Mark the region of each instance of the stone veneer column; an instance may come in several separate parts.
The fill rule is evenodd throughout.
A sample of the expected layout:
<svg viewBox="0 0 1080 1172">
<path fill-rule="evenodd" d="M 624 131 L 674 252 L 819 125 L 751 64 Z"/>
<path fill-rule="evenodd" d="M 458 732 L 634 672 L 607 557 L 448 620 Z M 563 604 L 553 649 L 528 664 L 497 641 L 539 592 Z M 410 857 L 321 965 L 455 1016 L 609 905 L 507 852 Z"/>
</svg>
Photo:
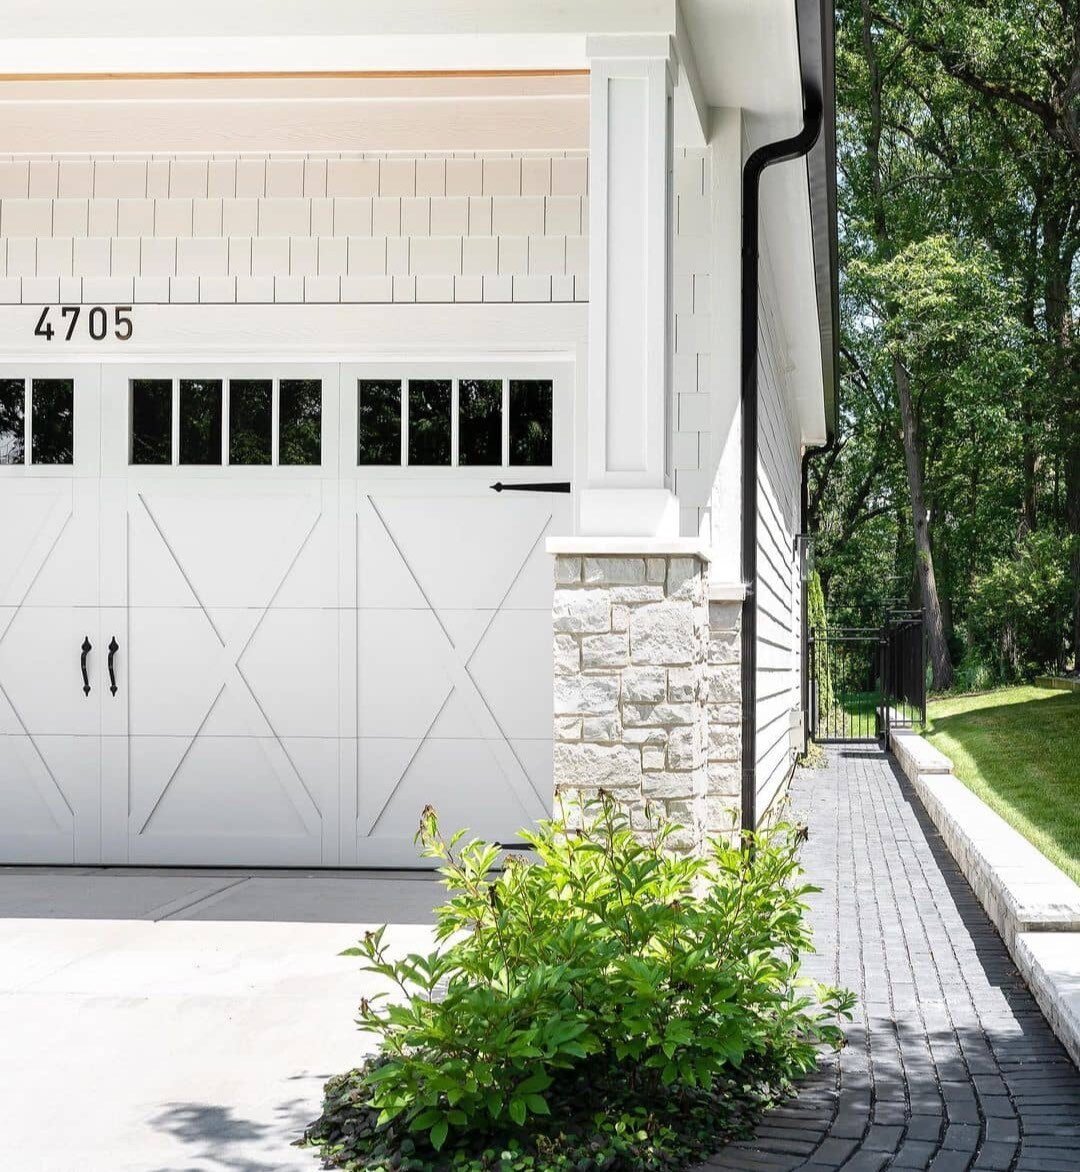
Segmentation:
<svg viewBox="0 0 1080 1172">
<path fill-rule="evenodd" d="M 602 787 L 623 802 L 636 828 L 647 829 L 646 802 L 659 807 L 684 828 L 672 845 L 685 850 L 698 850 L 710 822 L 708 762 L 710 685 L 707 562 L 698 555 L 630 556 L 555 556 L 554 640 L 555 644 L 555 734 L 554 777 L 556 789 L 588 797 Z"/>
<path fill-rule="evenodd" d="M 706 832 L 714 834 L 739 830 L 741 810 L 741 685 L 740 654 L 741 602 L 733 600 L 717 601 L 709 602 L 709 628 L 708 665 L 709 687 L 708 718 L 708 778 L 703 813 Z"/>
</svg>

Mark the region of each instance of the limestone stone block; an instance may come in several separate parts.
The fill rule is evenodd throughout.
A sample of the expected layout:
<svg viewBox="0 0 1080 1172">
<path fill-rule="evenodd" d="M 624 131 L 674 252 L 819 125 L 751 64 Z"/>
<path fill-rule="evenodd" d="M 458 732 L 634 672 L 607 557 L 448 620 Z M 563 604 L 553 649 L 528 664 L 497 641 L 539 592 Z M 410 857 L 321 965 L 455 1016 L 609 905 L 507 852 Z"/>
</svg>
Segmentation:
<svg viewBox="0 0 1080 1172">
<path fill-rule="evenodd" d="M 554 641 L 554 670 L 556 674 L 570 674 L 577 673 L 581 668 L 581 652 L 578 640 L 570 635 L 557 634 Z"/>
<path fill-rule="evenodd" d="M 608 588 L 612 603 L 620 603 L 634 605 L 662 601 L 664 597 L 664 589 L 662 585 L 645 584 L 641 585 L 616 585 Z"/>
<path fill-rule="evenodd" d="M 709 703 L 707 710 L 710 724 L 741 724 L 741 702 L 731 703 Z"/>
<path fill-rule="evenodd" d="M 632 667 L 626 669 L 623 674 L 623 695 L 625 700 L 636 703 L 658 703 L 663 701 L 667 694 L 667 671 L 663 668 Z"/>
<path fill-rule="evenodd" d="M 611 611 L 611 630 L 614 632 L 625 632 L 629 630 L 630 608 L 625 605 L 617 604 L 612 606 Z"/>
<path fill-rule="evenodd" d="M 694 723 L 696 718 L 695 704 L 676 704 L 664 702 L 652 705 L 623 703 L 622 712 L 624 724 L 629 727 L 654 725 L 663 726 L 689 725 Z"/>
<path fill-rule="evenodd" d="M 667 767 L 672 770 L 682 770 L 698 768 L 704 764 L 705 758 L 704 738 L 700 724 L 672 729 L 669 734 L 667 749 Z"/>
<path fill-rule="evenodd" d="M 699 668 L 672 668 L 668 674 L 668 699 L 678 702 L 690 702 L 698 699 L 699 688 L 703 679 L 703 671 Z"/>
<path fill-rule="evenodd" d="M 741 624 L 742 602 L 727 600 L 725 601 L 709 601 L 709 625 L 715 631 L 738 631 Z"/>
<path fill-rule="evenodd" d="M 585 557 L 584 562 L 584 578 L 586 585 L 635 585 L 644 583 L 646 579 L 644 558 L 610 557 Z"/>
<path fill-rule="evenodd" d="M 710 721 L 709 728 L 709 747 L 708 752 L 710 761 L 738 761 L 741 750 L 741 725 L 723 724 L 717 724 Z"/>
<path fill-rule="evenodd" d="M 608 590 L 580 590 L 556 589 L 553 607 L 553 623 L 556 632 L 586 634 L 607 632 L 610 628 L 611 599 Z"/>
<path fill-rule="evenodd" d="M 642 779 L 640 750 L 624 745 L 571 744 L 560 742 L 555 744 L 554 761 L 555 783 L 561 786 L 614 789 L 640 786 Z"/>
<path fill-rule="evenodd" d="M 710 761 L 708 765 L 707 791 L 706 796 L 721 798 L 739 798 L 741 791 L 741 770 L 739 764 L 732 762 L 716 762 Z"/>
<path fill-rule="evenodd" d="M 646 561 L 646 581 L 650 583 L 664 585 L 666 576 L 666 560 L 662 558 L 648 558 Z"/>
<path fill-rule="evenodd" d="M 646 746 L 642 750 L 642 769 L 648 771 L 663 771 L 667 763 L 667 756 L 664 747 Z"/>
<path fill-rule="evenodd" d="M 728 796 L 706 795 L 701 801 L 701 815 L 704 827 L 709 831 L 728 831 L 738 826 L 741 811 L 737 795 Z"/>
<path fill-rule="evenodd" d="M 617 675 L 580 675 L 556 676 L 554 683 L 554 708 L 556 713 L 562 715 L 583 714 L 602 715 L 615 713 L 618 705 L 620 680 Z"/>
<path fill-rule="evenodd" d="M 695 623 L 692 603 L 685 601 L 670 601 L 660 605 L 648 605 L 635 609 L 630 620 L 631 661 L 640 664 L 664 664 L 681 665 L 693 663 L 698 653 L 698 643 L 695 637 Z"/>
<path fill-rule="evenodd" d="M 724 704 L 739 703 L 741 699 L 741 672 L 739 664 L 727 664 L 723 665 L 709 665 L 709 701 L 714 704 Z"/>
<path fill-rule="evenodd" d="M 582 561 L 581 557 L 555 556 L 555 580 L 557 584 L 575 584 L 580 581 L 582 573 Z"/>
<path fill-rule="evenodd" d="M 583 668 L 618 667 L 626 666 L 629 660 L 629 647 L 628 634 L 624 632 L 583 637 L 581 646 Z"/>
<path fill-rule="evenodd" d="M 667 596 L 674 599 L 701 600 L 704 586 L 703 565 L 698 559 L 677 557 L 669 559 L 667 570 Z"/>
<path fill-rule="evenodd" d="M 669 734 L 667 729 L 656 727 L 624 727 L 622 735 L 624 743 L 645 746 L 666 746 Z"/>
<path fill-rule="evenodd" d="M 582 718 L 574 717 L 556 716 L 554 720 L 554 732 L 556 740 L 571 741 L 577 741 L 581 739 L 582 729 Z"/>
<path fill-rule="evenodd" d="M 727 630 L 710 627 L 708 647 L 708 660 L 710 664 L 726 664 L 738 661 L 741 653 L 741 636 L 739 630 Z"/>
<path fill-rule="evenodd" d="M 614 715 L 587 717 L 583 718 L 581 738 L 585 742 L 606 743 L 615 743 L 623 740 L 623 732 L 621 721 Z"/>
<path fill-rule="evenodd" d="M 664 799 L 678 799 L 689 800 L 694 798 L 694 775 L 691 771 L 681 772 L 652 772 L 643 774 L 641 779 L 642 793 L 648 797 Z"/>
</svg>

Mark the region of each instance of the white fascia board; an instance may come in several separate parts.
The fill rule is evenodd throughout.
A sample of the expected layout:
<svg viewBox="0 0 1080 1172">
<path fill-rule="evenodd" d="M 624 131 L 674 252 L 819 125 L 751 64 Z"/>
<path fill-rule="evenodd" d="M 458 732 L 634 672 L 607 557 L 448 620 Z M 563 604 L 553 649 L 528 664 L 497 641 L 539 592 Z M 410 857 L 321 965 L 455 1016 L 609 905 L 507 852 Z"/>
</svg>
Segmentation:
<svg viewBox="0 0 1080 1172">
<path fill-rule="evenodd" d="M 710 137 L 710 110 L 680 4 L 676 9 L 675 44 L 679 63 L 677 93 L 680 101 L 681 118 L 677 112 L 676 125 L 677 141 L 680 146 L 700 147 L 708 144 Z"/>
</svg>

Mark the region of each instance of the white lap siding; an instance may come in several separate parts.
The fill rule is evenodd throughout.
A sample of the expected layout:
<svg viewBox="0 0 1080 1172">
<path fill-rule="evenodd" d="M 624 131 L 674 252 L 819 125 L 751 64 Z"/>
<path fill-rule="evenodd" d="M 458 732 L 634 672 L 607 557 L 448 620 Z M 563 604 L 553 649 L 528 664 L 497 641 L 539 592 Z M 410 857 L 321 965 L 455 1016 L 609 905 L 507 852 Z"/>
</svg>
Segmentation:
<svg viewBox="0 0 1080 1172">
<path fill-rule="evenodd" d="M 759 328 L 759 439 L 757 643 L 757 811 L 762 817 L 788 777 L 794 758 L 790 733 L 791 709 L 798 708 L 801 635 L 800 591 L 794 546 L 799 524 L 800 472 L 800 445 L 790 389 L 783 326 L 775 311 L 774 283 L 767 246 L 763 247 Z"/>
</svg>

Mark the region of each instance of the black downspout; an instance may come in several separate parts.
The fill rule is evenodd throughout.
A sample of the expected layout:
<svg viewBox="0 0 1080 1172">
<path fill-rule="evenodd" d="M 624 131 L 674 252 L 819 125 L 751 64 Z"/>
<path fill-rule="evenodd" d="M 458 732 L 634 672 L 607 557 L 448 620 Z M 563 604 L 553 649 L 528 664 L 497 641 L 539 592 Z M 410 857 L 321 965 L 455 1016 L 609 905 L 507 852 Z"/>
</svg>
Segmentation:
<svg viewBox="0 0 1080 1172">
<path fill-rule="evenodd" d="M 742 765 L 741 822 L 743 831 L 754 831 L 757 821 L 756 762 L 757 635 L 758 455 L 758 330 L 759 308 L 759 197 L 761 176 L 770 165 L 806 156 L 817 140 L 823 123 L 823 104 L 820 90 L 804 80 L 804 124 L 798 135 L 763 145 L 750 155 L 743 167 L 742 205 L 741 394 L 742 430 L 742 493 L 741 562 L 745 595 L 742 607 L 741 635 Z"/>
</svg>

